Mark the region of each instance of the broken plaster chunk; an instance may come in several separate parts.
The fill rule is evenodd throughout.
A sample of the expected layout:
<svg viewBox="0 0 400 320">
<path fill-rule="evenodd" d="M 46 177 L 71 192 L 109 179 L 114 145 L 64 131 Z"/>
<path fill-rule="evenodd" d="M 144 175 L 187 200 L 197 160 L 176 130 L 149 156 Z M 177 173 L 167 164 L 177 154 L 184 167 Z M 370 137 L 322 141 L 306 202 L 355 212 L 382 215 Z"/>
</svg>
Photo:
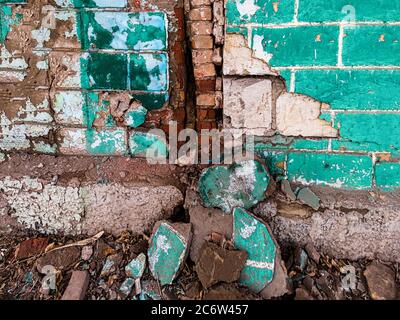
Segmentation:
<svg viewBox="0 0 400 320">
<path fill-rule="evenodd" d="M 239 34 L 227 33 L 225 37 L 223 71 L 223 75 L 238 75 L 243 76 L 250 75 L 254 76 L 261 75 L 272 75 L 277 76 L 278 74 L 272 70 L 266 62 L 255 56 L 254 51 L 249 48 L 247 41 L 243 35 Z"/>
<path fill-rule="evenodd" d="M 132 128 L 137 128 L 144 124 L 148 110 L 140 104 L 132 104 L 132 105 L 125 114 L 124 117 L 124 121 L 126 125 Z"/>
<path fill-rule="evenodd" d="M 188 253 L 192 236 L 192 228 L 191 224 L 176 223 L 174 224 L 164 221 L 156 224 L 150 243 L 148 253 L 149 266 L 154 278 L 158 280 L 162 286 L 172 283 L 179 273 Z"/>
<path fill-rule="evenodd" d="M 215 207 L 220 208 L 226 213 L 230 213 L 234 207 L 241 207 L 248 209 L 265 199 L 265 195 L 271 180 L 266 168 L 259 162 L 254 160 L 246 160 L 234 164 L 228 167 L 224 166 L 217 166 L 206 169 L 202 172 L 199 182 L 198 187 L 200 195 L 206 207 Z"/>
<path fill-rule="evenodd" d="M 135 284 L 135 280 L 131 278 L 126 278 L 122 284 L 121 285 L 119 289 L 119 290 L 124 296 L 128 296 L 132 291 L 133 288 Z"/>
<path fill-rule="evenodd" d="M 272 82 L 270 79 L 248 78 L 223 78 L 224 98 L 224 128 L 246 129 L 246 133 L 258 136 L 263 136 L 272 130 Z"/>
<path fill-rule="evenodd" d="M 127 276 L 136 279 L 141 278 L 146 268 L 146 255 L 142 253 L 141 253 L 126 266 L 125 269 Z"/>
<path fill-rule="evenodd" d="M 331 123 L 324 120 L 320 119 L 321 111 L 323 104 L 305 95 L 289 93 L 283 93 L 278 98 L 276 104 L 276 114 L 277 128 L 280 134 L 288 136 L 317 137 L 338 137 L 338 130 L 332 127 Z"/>
<path fill-rule="evenodd" d="M 297 194 L 297 199 L 302 203 L 309 206 L 310 207 L 317 211 L 320 207 L 320 198 L 313 192 L 308 188 L 303 188 L 299 190 Z"/>
<path fill-rule="evenodd" d="M 282 191 L 285 195 L 290 201 L 296 201 L 296 196 L 292 189 L 289 181 L 287 180 L 283 180 L 281 183 L 281 189 Z"/>
<path fill-rule="evenodd" d="M 277 254 L 277 246 L 267 225 L 256 218 L 251 214 L 240 208 L 235 208 L 233 214 L 234 221 L 233 224 L 233 237 L 235 249 L 247 251 L 248 255 L 248 259 L 246 265 L 241 274 L 240 283 L 248 287 L 256 293 L 261 292 L 274 278 L 274 273 Z"/>
<path fill-rule="evenodd" d="M 241 272 L 247 260 L 247 254 L 245 251 L 233 250 L 228 250 L 212 243 L 206 243 L 203 247 L 200 256 L 200 258 L 195 268 L 200 281 L 204 288 L 208 288 L 220 282 L 231 283 L 239 280 Z"/>
</svg>

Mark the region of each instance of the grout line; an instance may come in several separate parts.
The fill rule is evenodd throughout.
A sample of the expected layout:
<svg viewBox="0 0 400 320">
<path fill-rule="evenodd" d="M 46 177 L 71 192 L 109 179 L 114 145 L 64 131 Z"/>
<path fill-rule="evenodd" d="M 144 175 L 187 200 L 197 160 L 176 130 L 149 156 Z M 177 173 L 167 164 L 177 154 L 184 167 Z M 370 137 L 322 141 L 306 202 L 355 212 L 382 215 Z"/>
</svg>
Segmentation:
<svg viewBox="0 0 400 320">
<path fill-rule="evenodd" d="M 339 28 L 338 48 L 338 67 L 343 67 L 343 46 L 344 28 L 342 24 L 341 24 Z"/>
<path fill-rule="evenodd" d="M 295 92 L 295 88 L 296 74 L 295 70 L 291 70 L 290 86 L 290 92 L 293 93 Z"/>
</svg>

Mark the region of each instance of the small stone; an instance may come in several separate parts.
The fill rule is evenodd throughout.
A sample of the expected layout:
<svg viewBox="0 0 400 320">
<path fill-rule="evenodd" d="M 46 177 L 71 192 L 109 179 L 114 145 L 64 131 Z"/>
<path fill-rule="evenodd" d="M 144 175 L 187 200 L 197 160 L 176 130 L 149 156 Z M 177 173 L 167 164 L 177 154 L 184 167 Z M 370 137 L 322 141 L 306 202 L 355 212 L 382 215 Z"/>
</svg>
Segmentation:
<svg viewBox="0 0 400 320">
<path fill-rule="evenodd" d="M 85 261 L 89 261 L 93 254 L 93 247 L 91 246 L 84 246 L 82 249 L 81 255 L 81 259 Z"/>
<path fill-rule="evenodd" d="M 107 258 L 105 263 L 103 267 L 100 275 L 101 277 L 105 277 L 108 276 L 116 271 L 119 265 L 122 260 L 122 256 L 119 254 L 115 254 L 108 257 Z"/>
<path fill-rule="evenodd" d="M 61 299 L 62 300 L 84 300 L 89 283 L 89 281 L 90 277 L 88 272 L 86 271 L 73 271 L 72 275 L 66 290 L 65 291 Z"/>
<path fill-rule="evenodd" d="M 310 293 L 304 288 L 297 288 L 296 291 L 295 296 L 295 300 L 314 300 Z"/>
<path fill-rule="evenodd" d="M 316 263 L 318 264 L 320 260 L 321 255 L 319 253 L 311 242 L 308 242 L 305 247 L 305 250 L 310 258 Z"/>
<path fill-rule="evenodd" d="M 308 258 L 307 253 L 300 247 L 296 247 L 295 251 L 294 252 L 294 262 L 295 266 L 300 272 L 304 271 L 305 267 L 307 266 Z"/>
<path fill-rule="evenodd" d="M 48 238 L 36 238 L 32 239 L 29 239 L 24 241 L 19 244 L 15 252 L 15 258 L 18 260 L 29 258 L 39 254 L 43 253 L 48 245 Z"/>
<path fill-rule="evenodd" d="M 291 187 L 290 182 L 287 180 L 282 180 L 281 185 L 281 189 L 282 191 L 285 195 L 290 201 L 296 201 L 297 198 Z"/>
<path fill-rule="evenodd" d="M 134 259 L 125 267 L 125 271 L 127 275 L 127 276 L 132 278 L 137 279 L 142 277 L 146 267 L 146 255 L 142 253 L 139 256 Z"/>
<path fill-rule="evenodd" d="M 203 300 L 224 300 L 228 301 L 237 300 L 245 300 L 249 299 L 249 296 L 238 290 L 235 285 L 229 284 L 221 284 L 212 288 L 207 292 L 205 294 Z"/>
<path fill-rule="evenodd" d="M 320 198 L 313 192 L 308 188 L 303 188 L 299 190 L 297 196 L 297 200 L 306 205 L 307 205 L 315 210 L 318 210 L 320 207 Z"/>
<path fill-rule="evenodd" d="M 45 254 L 36 261 L 36 265 L 38 272 L 42 273 L 43 268 L 47 266 L 51 266 L 59 270 L 64 270 L 69 268 L 76 264 L 79 260 L 81 255 L 81 251 L 79 247 L 69 247 L 56 250 L 50 251 Z"/>
<path fill-rule="evenodd" d="M 126 278 L 119 289 L 119 290 L 125 297 L 129 295 L 132 291 L 133 288 L 135 284 L 135 279 L 130 278 Z"/>
<path fill-rule="evenodd" d="M 173 280 L 177 277 L 186 258 L 188 253 L 192 236 L 192 228 L 191 224 L 177 223 L 173 224 L 166 221 L 156 223 L 150 243 L 148 253 L 149 267 L 155 279 L 158 279 L 161 285 L 172 284 Z"/>
<path fill-rule="evenodd" d="M 201 249 L 206 242 L 206 238 L 212 234 L 217 233 L 223 235 L 225 238 L 230 239 L 232 238 L 233 230 L 233 219 L 232 215 L 226 215 L 220 210 L 211 208 L 207 208 L 200 206 L 194 206 L 189 208 L 190 221 L 193 227 L 193 236 L 190 251 L 190 257 L 192 261 L 197 262 L 199 258 Z"/>
<path fill-rule="evenodd" d="M 195 269 L 200 280 L 204 288 L 208 288 L 220 282 L 231 283 L 237 281 L 240 277 L 241 272 L 246 263 L 248 255 L 245 251 L 226 250 L 212 243 L 209 243 L 204 245 L 200 255 L 200 259 L 196 265 Z"/>
<path fill-rule="evenodd" d="M 156 282 L 154 281 L 148 280 L 150 281 L 143 281 L 142 285 L 141 286 L 141 292 L 139 296 L 139 300 L 162 300 L 162 295 Z"/>
<path fill-rule="evenodd" d="M 267 170 L 260 162 L 252 160 L 246 160 L 234 164 L 228 167 L 224 166 L 217 166 L 206 169 L 202 172 L 198 185 L 200 195 L 206 207 L 216 207 L 221 209 L 227 213 L 231 213 L 234 207 L 241 207 L 245 209 L 249 209 L 265 199 L 265 192 L 266 192 L 271 180 Z"/>
<path fill-rule="evenodd" d="M 396 299 L 396 289 L 395 274 L 393 270 L 389 267 L 377 261 L 373 261 L 373 262 L 369 264 L 364 272 L 364 275 L 367 281 L 370 296 L 374 300 L 392 300 Z"/>
</svg>

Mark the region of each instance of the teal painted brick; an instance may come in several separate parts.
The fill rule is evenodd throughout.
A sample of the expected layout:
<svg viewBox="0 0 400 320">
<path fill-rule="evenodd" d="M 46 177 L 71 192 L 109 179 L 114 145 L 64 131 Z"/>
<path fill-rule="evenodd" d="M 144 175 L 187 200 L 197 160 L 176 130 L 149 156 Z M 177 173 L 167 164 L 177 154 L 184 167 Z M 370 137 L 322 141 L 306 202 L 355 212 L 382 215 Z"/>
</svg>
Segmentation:
<svg viewBox="0 0 400 320">
<path fill-rule="evenodd" d="M 373 167 L 371 158 L 367 156 L 357 155 L 319 154 L 314 153 L 288 153 L 287 172 L 289 180 L 307 184 L 315 184 L 347 189 L 369 189 L 372 187 Z"/>
<path fill-rule="evenodd" d="M 146 51 L 162 51 L 167 49 L 167 24 L 166 15 L 161 12 L 145 12 L 137 13 L 115 12 L 99 11 L 101 12 L 85 11 L 81 13 L 82 28 L 83 49 L 95 48 L 100 49 L 112 49 Z"/>
<path fill-rule="evenodd" d="M 226 0 L 226 18 L 228 24 L 261 23 L 263 24 L 272 23 L 281 23 L 293 21 L 294 15 L 294 0 L 286 0 L 282 1 L 270 0 L 256 0 L 252 1 L 244 0 Z"/>
<path fill-rule="evenodd" d="M 138 54 L 130 56 L 130 76 L 131 90 L 148 91 L 166 91 L 168 88 L 168 60 L 166 54 Z"/>
<path fill-rule="evenodd" d="M 355 27 L 349 27 L 345 28 L 344 33 L 346 35 L 343 40 L 343 64 L 348 66 L 361 65 L 381 66 L 400 65 L 400 26 L 359 26 Z"/>
<path fill-rule="evenodd" d="M 366 153 L 377 152 L 381 153 L 385 152 L 386 153 L 390 153 L 394 157 L 400 157 L 400 149 L 391 146 L 376 144 L 378 143 L 366 142 L 355 142 L 343 139 L 337 140 L 332 140 L 331 147 L 333 151 L 350 151 L 362 153 Z"/>
<path fill-rule="evenodd" d="M 337 61 L 339 28 L 335 26 L 309 26 L 305 27 L 275 28 L 274 29 L 262 28 L 256 28 L 253 30 L 252 43 L 252 48 L 256 50 L 260 53 L 263 50 L 266 56 L 271 56 L 269 62 L 273 67 L 304 66 L 336 65 Z"/>
<path fill-rule="evenodd" d="M 392 191 L 396 189 L 400 188 L 400 163 L 395 163 L 383 162 L 375 164 L 375 172 L 376 186 L 384 191 Z"/>
<path fill-rule="evenodd" d="M 295 92 L 305 94 L 330 105 L 332 109 L 361 110 L 396 110 L 400 109 L 400 70 L 395 70 L 305 70 L 296 72 L 296 87 Z"/>
<path fill-rule="evenodd" d="M 122 90 L 128 90 L 128 59 L 126 55 L 120 54 L 91 53 L 87 58 L 81 58 L 81 79 L 82 87 L 86 89 L 99 89 Z"/>
<path fill-rule="evenodd" d="M 354 142 L 363 143 L 375 144 L 377 148 L 389 150 L 391 148 L 400 149 L 400 114 L 368 114 L 340 113 L 336 115 L 335 127 L 340 128 L 340 134 L 341 138 Z"/>
<path fill-rule="evenodd" d="M 295 141 L 291 144 L 290 148 L 292 149 L 299 150 L 316 150 L 323 151 L 328 149 L 328 140 L 322 140 L 302 139 L 295 139 Z"/>
<path fill-rule="evenodd" d="M 372 1 L 366 0 L 299 0 L 299 12 L 298 17 L 299 21 L 317 22 L 336 21 L 348 20 L 352 11 L 342 10 L 344 7 L 349 5 L 354 7 L 355 19 L 357 21 L 395 21 L 399 20 L 400 2 L 395 0 L 376 0 Z"/>
</svg>

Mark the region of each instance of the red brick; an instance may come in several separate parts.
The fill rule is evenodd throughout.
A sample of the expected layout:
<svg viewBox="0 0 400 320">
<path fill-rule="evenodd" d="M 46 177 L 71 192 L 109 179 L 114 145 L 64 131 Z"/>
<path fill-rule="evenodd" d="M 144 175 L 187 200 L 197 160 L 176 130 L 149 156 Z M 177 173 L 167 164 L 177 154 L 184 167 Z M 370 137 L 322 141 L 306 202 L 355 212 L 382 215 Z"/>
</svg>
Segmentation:
<svg viewBox="0 0 400 320">
<path fill-rule="evenodd" d="M 196 79 L 200 79 L 204 78 L 215 77 L 216 75 L 215 65 L 211 63 L 210 64 L 206 64 L 195 66 L 194 67 L 194 75 Z"/>
<path fill-rule="evenodd" d="M 192 50 L 192 54 L 193 64 L 201 64 L 212 63 L 213 61 L 213 50 L 209 49 L 211 50 Z"/>
<path fill-rule="evenodd" d="M 215 106 L 215 94 L 213 93 L 207 93 L 203 94 L 199 94 L 196 99 L 196 104 L 200 106 Z"/>
<path fill-rule="evenodd" d="M 213 23 L 208 21 L 198 21 L 194 22 L 191 22 L 190 25 L 191 35 L 211 35 L 213 32 Z"/>
<path fill-rule="evenodd" d="M 192 49 L 213 49 L 214 45 L 214 41 L 212 36 L 208 35 L 196 35 L 198 36 L 193 36 L 192 39 L 191 43 L 192 45 Z"/>
<path fill-rule="evenodd" d="M 211 79 L 206 79 L 196 80 L 195 82 L 196 86 L 196 90 L 200 93 L 211 92 L 209 91 L 214 91 L 216 87 L 216 79 L 214 78 L 209 78 Z"/>
<path fill-rule="evenodd" d="M 71 279 L 66 290 L 65 291 L 61 299 L 62 300 L 84 300 L 89 283 L 89 281 L 90 277 L 88 272 L 86 271 L 74 271 L 72 274 Z"/>
<path fill-rule="evenodd" d="M 207 6 L 203 7 L 197 8 L 191 10 L 189 13 L 189 20 L 192 21 L 211 21 L 213 18 L 211 7 Z"/>
</svg>

